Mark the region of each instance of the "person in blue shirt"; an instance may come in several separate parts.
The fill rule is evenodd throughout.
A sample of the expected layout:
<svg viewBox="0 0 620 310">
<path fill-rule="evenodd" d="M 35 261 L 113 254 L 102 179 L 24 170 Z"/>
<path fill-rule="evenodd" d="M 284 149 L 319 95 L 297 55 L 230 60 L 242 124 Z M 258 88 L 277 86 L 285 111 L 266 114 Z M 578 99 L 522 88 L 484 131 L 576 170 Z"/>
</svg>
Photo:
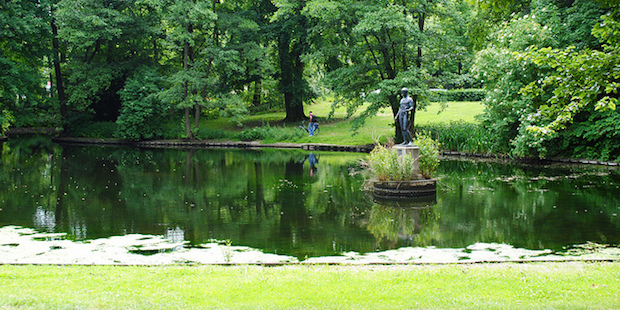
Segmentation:
<svg viewBox="0 0 620 310">
<path fill-rule="evenodd" d="M 309 121 L 308 128 L 309 136 L 313 136 L 314 135 L 316 119 L 311 110 L 309 113 Z"/>
</svg>

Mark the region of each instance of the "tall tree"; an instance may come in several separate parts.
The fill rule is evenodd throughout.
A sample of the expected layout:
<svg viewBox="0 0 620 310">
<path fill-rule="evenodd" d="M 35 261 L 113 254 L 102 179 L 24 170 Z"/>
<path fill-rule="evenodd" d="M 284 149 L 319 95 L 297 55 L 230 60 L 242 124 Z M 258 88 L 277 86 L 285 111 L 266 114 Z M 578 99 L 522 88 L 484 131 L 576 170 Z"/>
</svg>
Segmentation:
<svg viewBox="0 0 620 310">
<path fill-rule="evenodd" d="M 308 12 L 309 16 L 320 20 L 313 31 L 313 42 L 321 42 L 317 49 L 316 57 L 327 62 L 327 77 L 331 86 L 342 101 L 346 101 L 354 107 L 360 105 L 365 101 L 370 101 L 371 105 L 365 111 L 360 119 L 375 114 L 383 107 L 389 107 L 395 116 L 399 108 L 399 90 L 403 87 L 408 87 L 418 107 L 423 107 L 427 87 L 422 54 L 428 43 L 428 39 L 425 34 L 425 25 L 429 16 L 434 16 L 438 3 L 427 1 L 418 2 L 410 1 L 379 2 L 373 1 L 344 1 L 316 0 L 311 2 Z M 338 39 L 332 39 L 326 44 L 324 40 L 314 38 L 321 35 L 322 29 L 317 28 L 324 23 L 337 25 L 344 29 L 334 36 L 340 38 L 341 43 L 337 45 Z M 396 123 L 395 134 L 399 140 L 402 132 Z M 410 113 L 412 125 L 416 114 Z"/>
<path fill-rule="evenodd" d="M 304 77 L 304 71 L 305 65 L 301 57 L 308 52 L 308 44 L 307 40 L 308 34 L 307 30 L 310 26 L 307 18 L 302 12 L 306 6 L 307 0 L 273 0 L 279 10 L 275 13 L 273 26 L 278 52 L 278 58 L 280 91 L 283 93 L 286 112 L 285 122 L 294 122 L 302 120 L 306 118 L 304 113 L 303 102 L 314 97 L 307 81 Z"/>
<path fill-rule="evenodd" d="M 187 0 L 183 1 L 177 1 L 164 8 L 164 18 L 168 24 L 167 31 L 167 40 L 172 50 L 180 61 L 180 67 L 175 68 L 168 81 L 170 85 L 160 96 L 166 102 L 171 103 L 184 110 L 185 129 L 187 138 L 195 138 L 191 124 L 191 113 L 194 109 L 194 129 L 198 126 L 198 120 L 200 108 L 204 101 L 202 94 L 206 81 L 209 69 L 202 68 L 196 57 L 196 51 L 205 48 L 205 44 L 213 45 L 218 35 L 215 27 L 216 15 L 213 10 L 216 2 L 197 0 Z M 212 41 L 205 43 L 210 36 Z M 210 62 L 206 66 L 209 68 Z"/>
<path fill-rule="evenodd" d="M 49 6 L 44 0 L 40 3 L 31 1 L 19 0 L 11 0 L 0 3 L 0 122 L 4 130 L 16 116 L 21 123 L 29 123 L 28 118 L 37 112 L 37 108 L 50 104 L 50 99 L 44 88 L 45 82 L 49 77 L 42 69 L 47 67 L 46 59 L 51 49 L 49 43 L 51 38 L 48 18 L 49 14 Z"/>
<path fill-rule="evenodd" d="M 92 0 L 60 0 L 56 6 L 56 23 L 59 37 L 63 40 L 67 53 L 67 67 L 68 83 L 67 87 L 68 103 L 72 109 L 80 111 L 94 111 L 95 120 L 115 121 L 121 107 L 118 92 L 123 86 L 126 79 L 139 66 L 153 62 L 154 57 L 153 38 L 157 35 L 159 19 L 157 15 L 153 14 L 148 1 L 135 1 L 112 0 L 103 2 Z"/>
</svg>

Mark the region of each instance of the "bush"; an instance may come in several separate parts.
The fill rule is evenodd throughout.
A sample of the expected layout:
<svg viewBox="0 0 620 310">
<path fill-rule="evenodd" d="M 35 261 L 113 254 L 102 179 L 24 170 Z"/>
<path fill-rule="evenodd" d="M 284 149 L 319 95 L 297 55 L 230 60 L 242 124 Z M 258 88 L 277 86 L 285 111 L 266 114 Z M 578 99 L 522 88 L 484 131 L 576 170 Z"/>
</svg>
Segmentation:
<svg viewBox="0 0 620 310">
<path fill-rule="evenodd" d="M 9 110 L 2 110 L 0 113 L 0 135 L 4 135 L 4 132 L 6 132 L 14 120 L 14 118 L 12 114 Z"/>
<path fill-rule="evenodd" d="M 440 89 L 431 90 L 430 95 L 431 101 L 439 102 L 454 101 L 484 101 L 486 93 L 483 89 L 454 89 L 450 90 Z"/>
<path fill-rule="evenodd" d="M 420 172 L 424 177 L 428 178 L 432 177 L 433 174 L 439 165 L 440 162 L 438 157 L 439 155 L 439 143 L 433 140 L 428 133 L 425 132 L 421 134 L 417 134 L 415 140 L 414 138 L 413 144 L 418 146 L 420 150 L 419 166 Z"/>
<path fill-rule="evenodd" d="M 387 148 L 381 145 L 377 145 L 370 153 L 367 158 L 367 162 L 372 179 L 373 178 L 380 181 L 402 181 L 411 180 L 414 176 L 414 169 L 415 167 L 413 158 L 409 156 L 405 156 L 399 157 L 396 151 L 390 148 Z"/>
<path fill-rule="evenodd" d="M 76 127 L 78 126 L 73 127 L 70 134 L 75 137 L 92 138 L 101 139 L 112 138 L 117 129 L 117 125 L 113 122 L 94 122 L 90 123 L 83 123 L 82 126 Z"/>
<path fill-rule="evenodd" d="M 500 153 L 508 151 L 499 145 L 492 133 L 481 124 L 477 124 L 461 122 L 452 122 L 448 124 L 436 124 L 417 126 L 416 129 L 417 136 L 421 133 L 434 138 L 444 149 L 462 152 L 473 153 Z"/>
<path fill-rule="evenodd" d="M 164 130 L 161 125 L 170 107 L 160 101 L 157 95 L 160 88 L 161 79 L 154 70 L 147 68 L 143 68 L 138 70 L 135 77 L 127 81 L 124 88 L 119 92 L 122 103 L 120 114 L 116 122 L 118 126 L 115 136 L 122 139 L 134 140 L 138 140 L 159 138 L 164 136 Z"/>
<path fill-rule="evenodd" d="M 302 137 L 305 132 L 297 129 L 298 128 L 275 127 L 271 127 L 268 123 L 266 126 L 256 127 L 244 130 L 239 133 L 235 136 L 236 139 L 244 141 L 264 140 L 275 141 L 292 141 Z"/>
<path fill-rule="evenodd" d="M 201 127 L 197 130 L 196 137 L 199 139 L 207 140 L 214 139 L 225 139 L 229 137 L 229 135 L 226 131 L 219 129 L 214 129 L 205 127 Z"/>
<path fill-rule="evenodd" d="M 366 164 L 368 165 L 371 179 L 375 179 L 381 181 L 407 181 L 415 178 L 415 160 L 410 156 L 398 156 L 397 152 L 391 148 L 387 148 L 381 145 L 377 145 L 367 157 Z M 439 164 L 439 144 L 432 139 L 427 135 L 420 135 L 412 142 L 420 148 L 419 167 L 420 172 L 425 178 L 430 178 L 435 171 Z"/>
</svg>

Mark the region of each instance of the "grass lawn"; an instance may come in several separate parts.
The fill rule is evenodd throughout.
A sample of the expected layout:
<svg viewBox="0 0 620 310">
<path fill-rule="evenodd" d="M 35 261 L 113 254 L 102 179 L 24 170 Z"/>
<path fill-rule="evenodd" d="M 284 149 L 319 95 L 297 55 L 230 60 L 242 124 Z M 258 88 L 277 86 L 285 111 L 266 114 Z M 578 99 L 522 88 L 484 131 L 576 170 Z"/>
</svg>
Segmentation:
<svg viewBox="0 0 620 310">
<path fill-rule="evenodd" d="M 351 119 L 346 119 L 346 110 L 342 108 L 337 109 L 332 119 L 327 118 L 330 112 L 331 102 L 324 100 L 317 100 L 313 105 L 303 107 L 306 114 L 311 111 L 320 118 L 320 132 L 316 136 L 310 137 L 304 136 L 294 141 L 285 141 L 295 143 L 321 143 L 347 145 L 358 145 L 371 144 L 377 140 L 384 142 L 390 137 L 394 137 L 394 122 L 391 110 L 385 108 L 377 115 L 367 120 L 363 128 L 353 134 L 351 128 Z M 422 125 L 434 123 L 447 123 L 455 121 L 469 122 L 473 123 L 478 121 L 474 117 L 483 112 L 484 106 L 479 102 L 448 102 L 443 109 L 439 103 L 432 103 L 426 110 L 416 111 L 416 125 Z M 285 112 L 274 112 L 248 116 L 244 121 L 242 127 L 238 127 L 227 119 L 210 120 L 202 123 L 207 127 L 231 131 L 239 131 L 245 128 L 267 125 L 276 126 L 283 126 L 282 121 L 285 116 Z M 296 127 L 300 124 L 286 126 Z M 263 141 L 267 142 L 282 142 L 280 141 Z"/>
<path fill-rule="evenodd" d="M 292 266 L 272 267 L 250 266 L 179 266 L 157 267 L 66 266 L 0 266 L 0 309 L 371 309 L 620 309 L 620 263 L 598 263 L 568 262 L 564 263 L 488 264 L 465 265 L 375 266 Z"/>
</svg>

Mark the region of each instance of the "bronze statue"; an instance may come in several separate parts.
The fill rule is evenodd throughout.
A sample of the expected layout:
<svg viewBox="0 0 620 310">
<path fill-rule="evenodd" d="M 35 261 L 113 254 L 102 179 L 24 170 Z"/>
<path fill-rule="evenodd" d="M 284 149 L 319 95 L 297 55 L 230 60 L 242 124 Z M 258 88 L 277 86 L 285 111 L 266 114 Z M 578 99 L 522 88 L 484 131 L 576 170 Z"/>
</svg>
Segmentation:
<svg viewBox="0 0 620 310">
<path fill-rule="evenodd" d="M 411 134 L 408 129 L 409 116 L 409 112 L 415 108 L 415 104 L 412 98 L 408 97 L 408 89 L 404 87 L 401 90 L 402 98 L 400 102 L 400 107 L 395 117 L 395 122 L 398 121 L 399 123 L 404 141 L 400 144 L 402 145 L 412 146 L 412 139 L 413 141 Z"/>
</svg>

